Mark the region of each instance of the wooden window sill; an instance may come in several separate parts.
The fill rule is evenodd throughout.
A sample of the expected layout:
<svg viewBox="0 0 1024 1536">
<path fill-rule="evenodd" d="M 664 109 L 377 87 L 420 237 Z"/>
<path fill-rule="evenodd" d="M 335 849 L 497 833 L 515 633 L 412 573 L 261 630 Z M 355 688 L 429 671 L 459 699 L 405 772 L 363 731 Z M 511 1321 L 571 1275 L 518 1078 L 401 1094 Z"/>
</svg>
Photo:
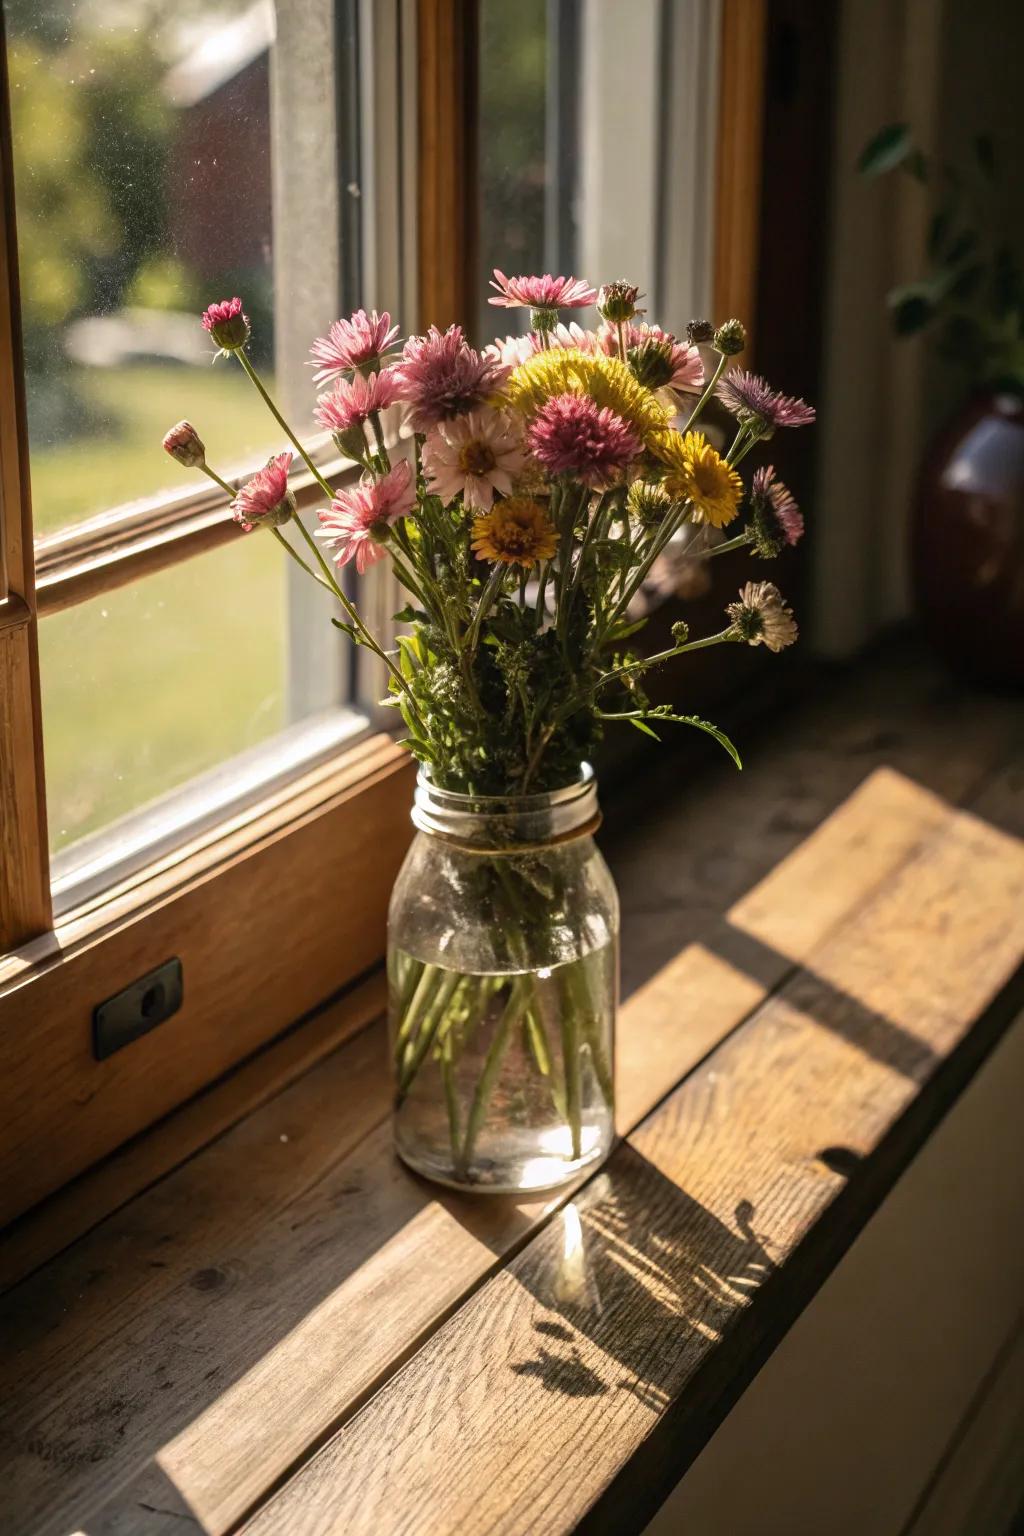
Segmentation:
<svg viewBox="0 0 1024 1536">
<path fill-rule="evenodd" d="M 752 750 L 743 780 L 719 774 L 690 784 L 610 850 L 623 894 L 626 1000 L 618 1042 L 619 1144 L 603 1170 L 579 1187 L 534 1203 L 448 1197 L 406 1174 L 392 1156 L 380 1022 L 332 1048 L 335 1015 L 321 1015 L 291 1038 L 292 1083 L 9 1290 L 3 1301 L 7 1517 L 19 1533 L 302 1533 L 640 1530 L 1023 1004 L 1024 786 L 1012 704 L 942 689 L 926 664 L 855 676 Z M 11 1230 L 2 1257 L 11 1278 L 45 1249 L 37 1234 L 61 1211 L 70 1238 L 88 1223 L 90 1183 L 145 1155 L 145 1138 Z M 221 1126 L 264 1096 L 257 1061 L 221 1086 Z"/>
</svg>

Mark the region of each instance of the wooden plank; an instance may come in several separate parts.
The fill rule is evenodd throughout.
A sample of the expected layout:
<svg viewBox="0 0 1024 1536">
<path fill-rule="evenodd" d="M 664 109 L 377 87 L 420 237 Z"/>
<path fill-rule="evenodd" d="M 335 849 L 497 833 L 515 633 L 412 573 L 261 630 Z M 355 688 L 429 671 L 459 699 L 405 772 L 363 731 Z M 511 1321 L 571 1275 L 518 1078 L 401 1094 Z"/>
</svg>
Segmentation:
<svg viewBox="0 0 1024 1536">
<path fill-rule="evenodd" d="M 951 818 L 854 918 L 813 952 L 808 965 L 668 1098 L 615 1153 L 607 1167 L 445 1326 L 244 1528 L 254 1536 L 418 1532 L 624 1531 L 640 1528 L 855 1233 L 976 1063 L 980 1040 L 989 1045 L 1020 1008 L 1024 943 L 1024 846 L 1019 839 L 963 812 Z"/>
<path fill-rule="evenodd" d="M 210 1533 L 229 1530 L 290 1467 L 359 1406 L 418 1344 L 533 1231 L 551 1205 L 444 1199 L 400 1171 L 392 1157 L 386 1123 L 344 1158 L 332 1141 L 334 1121 L 368 1109 L 383 1123 L 389 1105 L 382 1060 L 350 1070 L 347 1059 L 367 1046 L 363 1036 L 63 1255 L 37 1280 L 17 1288 L 0 1308 L 4 1331 L 21 1346 L 7 1363 L 10 1379 L 22 1381 L 5 1414 L 11 1444 L 9 1498 L 28 1534 L 88 1521 L 90 1536 L 161 1528 L 147 1510 L 193 1511 Z M 826 924 L 840 924 L 952 814 L 934 796 L 877 774 L 811 838 L 819 852 L 796 855 L 800 883 L 790 897 L 802 901 L 813 865 L 819 883 L 840 873 L 848 904 L 821 905 Z M 695 1027 L 700 1005 L 680 1007 L 677 985 L 640 992 L 624 1009 L 619 1079 L 624 1101 L 639 1116 L 765 995 L 771 980 L 750 977 L 728 960 L 715 975 L 714 1032 Z M 252 1144 L 272 1146 L 299 1124 L 315 1139 L 310 1163 L 253 1167 Z M 690 843 L 696 861 L 722 856 L 736 842 L 736 823 L 729 804 L 727 822 L 698 819 Z M 734 855 L 748 871 L 764 851 L 744 841 Z M 173 1361 L 166 1390 L 154 1390 L 154 1363 Z M 196 1219 L 198 1190 L 217 1192 Z M 707 943 L 693 963 L 704 967 L 716 952 Z M 863 844 L 875 851 L 860 862 L 851 852 Z M 780 954 L 774 974 L 786 974 L 792 963 Z M 255 1230 L 249 1201 L 257 1203 L 263 1216 Z M 882 822 L 897 824 L 885 837 L 872 832 Z M 215 1285 L 195 1276 L 223 1276 Z"/>
<path fill-rule="evenodd" d="M 383 971 L 377 971 L 345 996 L 280 1037 L 141 1137 L 135 1138 L 83 1176 L 71 1182 L 0 1233 L 0 1295 L 165 1174 L 286 1087 L 361 1028 L 381 1016 L 387 1000 Z"/>
<path fill-rule="evenodd" d="M 407 815 L 413 766 L 407 755 L 384 737 L 356 753 L 346 786 L 297 817 L 286 813 L 264 837 L 250 831 L 243 847 L 190 882 L 175 870 L 169 890 L 148 907 L 0 995 L 0 1221 L 10 1220 L 153 1123 L 379 961 L 383 950 L 387 900 L 411 833 Z M 177 1015 L 102 1063 L 92 1057 L 92 1014 L 96 1005 L 173 955 L 182 959 L 185 1002 Z M 346 871 L 359 871 L 358 901 L 347 890 Z"/>
<path fill-rule="evenodd" d="M 3 19 L 0 15 L 0 607 L 13 622 L 0 626 L 0 941 L 0 953 L 50 928 L 51 910 L 33 566 L 32 521 L 28 465 L 28 440 L 24 386 L 8 77 Z"/>
<path fill-rule="evenodd" d="M 761 215 L 761 173 L 763 152 L 767 0 L 723 0 L 721 31 L 713 290 L 716 325 L 729 317 L 739 318 L 748 329 L 748 346 L 753 356 L 753 333 L 756 317 L 758 241 Z"/>
<path fill-rule="evenodd" d="M 433 324 L 442 329 L 453 323 L 471 325 L 477 303 L 475 168 L 477 100 L 477 0 L 417 0 L 417 17 L 419 161 L 417 205 L 420 327 Z"/>
</svg>

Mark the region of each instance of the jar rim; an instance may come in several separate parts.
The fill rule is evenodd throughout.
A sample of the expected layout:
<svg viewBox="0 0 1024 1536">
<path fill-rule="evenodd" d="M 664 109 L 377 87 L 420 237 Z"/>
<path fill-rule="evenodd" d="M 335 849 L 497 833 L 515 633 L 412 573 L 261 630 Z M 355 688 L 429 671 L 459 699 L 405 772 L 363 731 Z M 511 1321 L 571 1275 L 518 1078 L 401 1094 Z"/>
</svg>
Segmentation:
<svg viewBox="0 0 1024 1536">
<path fill-rule="evenodd" d="M 577 781 L 555 790 L 525 795 L 479 795 L 443 789 L 433 784 L 425 765 L 419 768 L 412 812 L 413 823 L 422 833 L 484 852 L 558 842 L 573 835 L 582 836 L 585 828 L 595 828 L 600 819 L 597 800 L 596 777 L 591 764 L 583 763 Z"/>
</svg>

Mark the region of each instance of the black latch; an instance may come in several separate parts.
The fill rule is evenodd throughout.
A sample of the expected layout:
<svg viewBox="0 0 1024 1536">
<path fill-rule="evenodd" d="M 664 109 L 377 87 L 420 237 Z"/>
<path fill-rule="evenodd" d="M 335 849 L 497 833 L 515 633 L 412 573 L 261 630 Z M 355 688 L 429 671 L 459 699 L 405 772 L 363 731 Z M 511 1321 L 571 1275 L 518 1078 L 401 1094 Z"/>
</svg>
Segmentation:
<svg viewBox="0 0 1024 1536">
<path fill-rule="evenodd" d="M 183 974 L 180 959 L 172 958 L 156 969 L 135 981 L 121 992 L 96 1007 L 93 1018 L 94 1054 L 97 1060 L 104 1060 L 168 1019 L 180 1009 L 183 997 Z"/>
</svg>

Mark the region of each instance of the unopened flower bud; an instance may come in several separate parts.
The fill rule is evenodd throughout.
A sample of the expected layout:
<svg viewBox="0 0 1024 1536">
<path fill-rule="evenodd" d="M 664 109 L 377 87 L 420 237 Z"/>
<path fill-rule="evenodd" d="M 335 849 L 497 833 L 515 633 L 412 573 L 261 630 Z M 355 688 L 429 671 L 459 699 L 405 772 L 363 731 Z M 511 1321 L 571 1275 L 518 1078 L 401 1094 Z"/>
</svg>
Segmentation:
<svg viewBox="0 0 1024 1536">
<path fill-rule="evenodd" d="M 637 301 L 640 296 L 638 287 L 621 280 L 616 280 L 601 287 L 598 294 L 597 307 L 603 319 L 615 325 L 631 321 L 638 312 Z"/>
<path fill-rule="evenodd" d="M 242 308 L 242 300 L 237 297 L 210 305 L 202 316 L 202 325 L 219 348 L 226 352 L 237 351 L 247 343 L 250 333 L 250 323 Z"/>
<path fill-rule="evenodd" d="M 667 385 L 672 378 L 675 370 L 672 341 L 649 339 L 637 346 L 628 348 L 627 359 L 637 381 L 650 389 L 655 390 Z"/>
<path fill-rule="evenodd" d="M 714 339 L 715 329 L 712 323 L 705 319 L 695 319 L 688 322 L 686 329 L 688 341 L 692 344 L 710 343 Z"/>
<path fill-rule="evenodd" d="M 713 333 L 713 344 L 715 349 L 725 356 L 735 355 L 742 351 L 746 345 L 747 338 L 745 328 L 741 322 L 734 318 L 726 321 Z"/>
<path fill-rule="evenodd" d="M 194 468 L 205 468 L 205 447 L 194 427 L 186 420 L 182 420 L 169 430 L 163 440 L 163 448 L 172 458 L 185 467 Z"/>
<path fill-rule="evenodd" d="M 689 625 L 684 621 L 677 621 L 672 626 L 671 631 L 672 639 L 676 645 L 681 646 L 687 643 L 689 636 Z"/>
<path fill-rule="evenodd" d="M 638 480 L 631 485 L 627 494 L 626 505 L 628 514 L 640 524 L 646 526 L 652 526 L 661 521 L 671 505 L 671 500 L 661 483 Z"/>
</svg>

